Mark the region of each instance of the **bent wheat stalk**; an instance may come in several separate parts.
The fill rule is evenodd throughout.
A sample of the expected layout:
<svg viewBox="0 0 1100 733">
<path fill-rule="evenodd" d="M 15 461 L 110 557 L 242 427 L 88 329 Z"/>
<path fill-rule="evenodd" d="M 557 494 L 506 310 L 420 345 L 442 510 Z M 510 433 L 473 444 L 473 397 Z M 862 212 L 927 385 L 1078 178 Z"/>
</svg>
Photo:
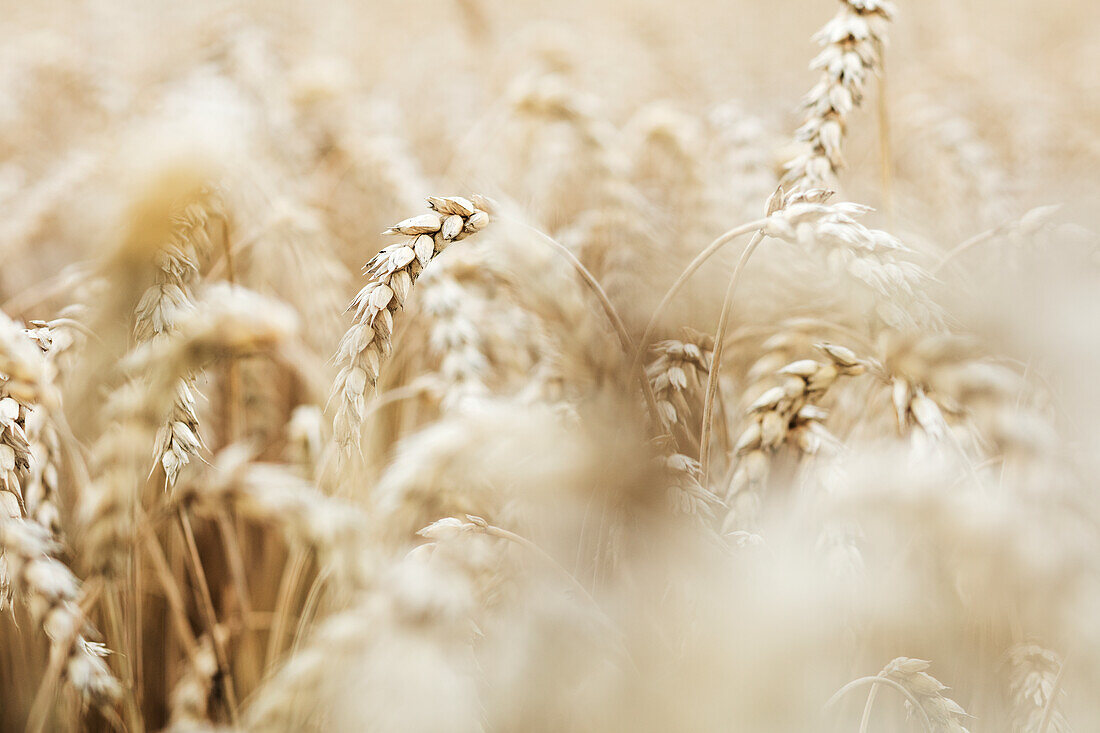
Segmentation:
<svg viewBox="0 0 1100 733">
<path fill-rule="evenodd" d="M 581 277 L 599 301 L 604 312 L 616 333 L 626 354 L 636 353 L 631 365 L 630 373 L 637 378 L 647 405 L 656 423 L 660 424 L 660 411 L 648 379 L 641 364 L 640 356 L 641 352 L 633 343 L 622 320 L 601 285 L 591 273 L 569 249 L 548 235 L 535 228 L 514 220 L 510 221 L 533 233 L 565 258 Z"/>
<path fill-rule="evenodd" d="M 718 388 L 718 377 L 724 349 L 724 340 L 727 329 L 730 310 L 740 275 L 746 263 L 763 239 L 763 234 L 758 231 L 754 235 L 740 257 L 735 267 L 725 294 L 715 338 L 715 343 L 711 367 L 709 371 L 704 396 L 703 412 L 700 436 L 700 466 L 702 474 L 702 485 L 706 487 L 709 474 L 710 438 L 714 404 Z"/>
<path fill-rule="evenodd" d="M 953 260 L 974 247 L 1008 233 L 1015 231 L 1026 237 L 1034 235 L 1050 222 L 1051 218 L 1061 209 L 1061 205 L 1048 205 L 1034 208 L 1028 211 L 1018 219 L 1006 222 L 966 239 L 946 253 L 930 272 L 933 276 L 937 275 Z"/>
<path fill-rule="evenodd" d="M 920 705 L 915 696 L 900 683 L 880 674 L 859 678 L 848 683 L 834 694 L 824 706 L 827 711 L 833 708 L 845 694 L 861 686 L 868 684 L 872 686 L 872 694 L 879 684 L 895 688 L 903 695 L 913 708 L 919 711 L 926 731 L 930 733 L 936 733 L 927 714 Z M 874 698 L 868 698 L 870 702 Z"/>
<path fill-rule="evenodd" d="M 711 257 L 725 245 L 741 236 L 760 229 L 768 222 L 767 217 L 731 229 L 719 236 L 704 248 L 681 273 L 665 294 L 651 316 L 635 349 L 635 363 L 640 362 L 653 336 L 655 331 L 670 303 L 695 272 Z"/>
</svg>

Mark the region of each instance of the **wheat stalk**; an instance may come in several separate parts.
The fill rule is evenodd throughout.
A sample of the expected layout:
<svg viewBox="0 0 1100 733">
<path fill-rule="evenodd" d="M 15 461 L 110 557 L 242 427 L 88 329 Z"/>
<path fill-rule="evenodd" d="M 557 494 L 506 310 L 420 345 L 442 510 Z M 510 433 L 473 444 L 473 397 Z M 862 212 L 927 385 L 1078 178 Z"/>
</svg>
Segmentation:
<svg viewBox="0 0 1100 733">
<path fill-rule="evenodd" d="M 839 690 L 826 705 L 827 709 L 835 705 L 844 694 L 858 686 L 868 684 L 872 687 L 867 708 L 865 708 L 861 729 L 865 729 L 877 685 L 883 684 L 894 687 L 905 696 L 907 709 L 921 718 L 926 729 L 931 733 L 968 733 L 960 721 L 967 717 L 963 708 L 942 693 L 949 689 L 925 671 L 932 665 L 928 661 L 903 657 L 898 657 L 887 664 L 879 674 L 852 681 Z"/>
<path fill-rule="evenodd" d="M 183 672 L 169 695 L 169 720 L 166 730 L 175 733 L 196 732 L 213 729 L 208 709 L 209 702 L 215 675 L 220 671 L 213 644 L 208 636 L 204 636 L 198 642 L 196 652 L 187 661 Z"/>
<path fill-rule="evenodd" d="M 242 446 L 231 446 L 218 453 L 209 472 L 198 481 L 181 485 L 177 499 L 179 503 L 212 513 L 227 508 L 258 523 L 275 525 L 293 542 L 312 548 L 354 587 L 363 575 L 360 553 L 363 548 L 363 528 L 368 524 L 365 516 L 354 506 L 321 493 L 313 483 L 276 464 L 267 464 L 253 461 L 248 449 Z"/>
</svg>

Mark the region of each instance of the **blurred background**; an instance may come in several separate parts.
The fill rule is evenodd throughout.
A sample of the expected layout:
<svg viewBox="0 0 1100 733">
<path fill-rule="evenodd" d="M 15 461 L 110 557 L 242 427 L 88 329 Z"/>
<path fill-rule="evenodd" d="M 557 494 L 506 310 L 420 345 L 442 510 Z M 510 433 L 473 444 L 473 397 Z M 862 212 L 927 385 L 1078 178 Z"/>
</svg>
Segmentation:
<svg viewBox="0 0 1100 733">
<path fill-rule="evenodd" d="M 298 545 L 237 506 L 196 513 L 197 557 L 212 586 L 209 610 L 180 528 L 150 525 L 184 594 L 183 623 L 218 665 L 206 674 L 171 636 L 171 594 L 153 583 L 153 560 L 135 547 L 122 597 L 125 633 L 105 630 L 111 669 L 135 703 L 114 717 L 70 696 L 51 707 L 43 729 L 99 727 L 399 730 L 920 730 L 922 715 L 895 691 L 863 685 L 822 711 L 831 695 L 902 656 L 933 661 L 889 673 L 925 692 L 936 731 L 1089 731 L 1099 722 L 1100 636 L 1093 620 L 1100 609 L 1100 379 L 1100 209 L 1100 5 L 1082 0 L 898 1 L 877 77 L 846 121 L 836 198 L 874 207 L 860 221 L 898 237 L 943 321 L 921 333 L 894 328 L 874 315 L 877 302 L 825 257 L 768 239 L 740 282 L 718 389 L 714 467 L 681 513 L 651 499 L 666 490 L 645 461 L 701 457 L 698 425 L 714 334 L 740 243 L 719 253 L 650 325 L 660 299 L 698 253 L 724 231 L 759 218 L 800 145 L 801 101 L 817 80 L 818 32 L 843 6 L 874 14 L 879 3 L 826 0 L 431 0 L 344 2 L 60 2 L 2 3 L 0 31 L 0 306 L 9 318 L 54 333 L 58 385 L 73 428 L 61 473 L 62 558 L 87 582 L 83 462 L 102 480 L 98 440 L 121 422 L 104 397 L 133 375 L 121 357 L 144 340 L 129 319 L 143 289 L 172 271 L 141 215 L 168 201 L 164 182 L 182 170 L 202 183 L 203 196 L 170 201 L 199 206 L 202 237 L 186 279 L 203 314 L 203 288 L 225 280 L 277 301 L 298 324 L 275 358 L 219 354 L 216 365 L 194 377 L 200 439 L 173 495 L 169 464 L 144 465 L 163 435 L 135 438 L 136 527 L 233 474 L 232 445 L 249 444 L 251 461 L 273 465 L 362 525 L 345 535 L 314 524 Z M 382 230 L 423 210 L 426 195 L 489 195 L 492 225 L 438 258 L 406 301 L 375 396 L 355 430 L 355 465 L 334 464 L 332 423 L 348 373 L 340 371 L 364 266 L 388 242 Z M 735 519 L 741 436 L 768 379 L 825 340 L 855 348 L 868 375 L 830 392 L 824 455 L 785 444 L 752 522 Z M 683 366 L 681 425 L 664 443 L 647 434 L 628 366 L 590 293 L 532 229 L 559 240 L 601 284 L 633 340 L 654 328 L 644 363 Z M 49 655 L 29 611 L 11 611 L 0 636 L 12 650 L 0 667 L 0 729 L 21 729 L 33 714 Z M 481 515 L 538 548 L 467 527 L 417 536 L 426 524 Z M 936 440 L 915 429 L 925 392 L 947 417 Z M 370 568 L 342 586 L 329 570 L 333 546 Z M 137 240 L 157 262 L 155 277 L 122 257 Z M 129 309 L 110 311 L 111 293 L 136 292 Z M 698 373 L 681 364 L 686 342 L 696 343 Z M 242 717 L 223 684 L 234 679 Z"/>
</svg>

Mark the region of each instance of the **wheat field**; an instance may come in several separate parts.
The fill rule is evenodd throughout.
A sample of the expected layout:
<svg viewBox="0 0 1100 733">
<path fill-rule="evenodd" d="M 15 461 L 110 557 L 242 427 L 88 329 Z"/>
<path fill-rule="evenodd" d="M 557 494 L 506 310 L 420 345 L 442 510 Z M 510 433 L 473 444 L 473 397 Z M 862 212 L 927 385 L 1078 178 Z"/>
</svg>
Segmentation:
<svg viewBox="0 0 1100 733">
<path fill-rule="evenodd" d="M 0 731 L 630 731 L 1052 733 L 1100 730 L 1100 208 L 1100 6 L 1083 0 L 684 0 L 430 0 L 293 2 L 4 2 L 0 58 Z"/>
</svg>

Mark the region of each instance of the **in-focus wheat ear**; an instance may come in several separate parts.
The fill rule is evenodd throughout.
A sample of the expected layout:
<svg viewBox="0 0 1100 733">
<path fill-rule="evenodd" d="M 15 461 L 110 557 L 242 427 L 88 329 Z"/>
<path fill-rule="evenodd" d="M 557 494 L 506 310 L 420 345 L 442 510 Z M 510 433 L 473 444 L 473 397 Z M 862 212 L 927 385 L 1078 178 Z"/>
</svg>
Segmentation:
<svg viewBox="0 0 1100 733">
<path fill-rule="evenodd" d="M 357 295 L 348 310 L 355 309 L 354 323 L 342 338 L 335 360 L 339 369 L 330 398 L 337 401 L 333 436 L 345 455 L 350 454 L 358 444 L 368 396 L 377 384 L 383 363 L 392 351 L 392 336 L 395 316 L 401 311 L 413 285 L 428 263 L 451 245 L 483 229 L 489 222 L 492 202 L 484 197 L 429 197 L 427 201 L 431 212 L 404 220 L 386 230 L 384 234 L 408 237 L 404 242 L 384 248 L 363 267 L 371 280 Z"/>
<path fill-rule="evenodd" d="M 881 72 L 881 56 L 886 43 L 886 27 L 896 12 L 893 3 L 883 0 L 842 0 L 840 11 L 813 37 L 822 47 L 822 51 L 811 63 L 810 68 L 821 72 L 820 79 L 803 100 L 805 115 L 803 125 L 796 131 L 796 139 L 806 145 L 807 150 L 787 163 L 784 185 L 796 189 L 835 186 L 839 169 L 845 167 L 842 146 L 849 113 L 862 103 L 868 79 Z"/>
</svg>

